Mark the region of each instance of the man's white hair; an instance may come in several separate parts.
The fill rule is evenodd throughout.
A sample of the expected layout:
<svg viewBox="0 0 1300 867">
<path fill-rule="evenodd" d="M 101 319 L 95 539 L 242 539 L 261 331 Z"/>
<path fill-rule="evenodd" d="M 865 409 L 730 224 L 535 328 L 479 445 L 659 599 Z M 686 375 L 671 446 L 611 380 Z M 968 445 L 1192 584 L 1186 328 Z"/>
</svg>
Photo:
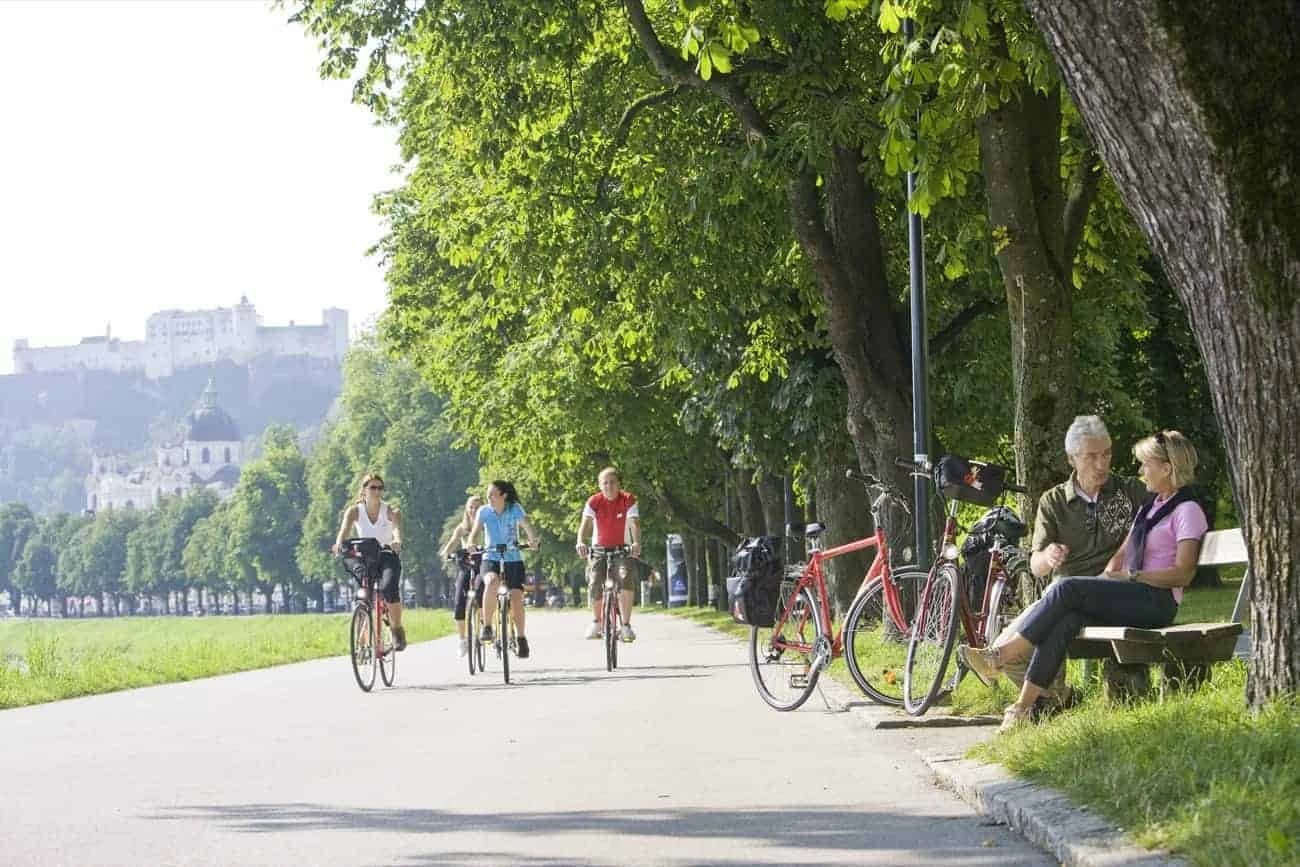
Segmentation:
<svg viewBox="0 0 1300 867">
<path fill-rule="evenodd" d="M 1094 415 L 1076 416 L 1065 435 L 1065 450 L 1068 455 L 1075 456 L 1081 452 L 1083 439 L 1103 439 L 1110 443 L 1111 438 L 1105 425 L 1099 416 Z"/>
</svg>

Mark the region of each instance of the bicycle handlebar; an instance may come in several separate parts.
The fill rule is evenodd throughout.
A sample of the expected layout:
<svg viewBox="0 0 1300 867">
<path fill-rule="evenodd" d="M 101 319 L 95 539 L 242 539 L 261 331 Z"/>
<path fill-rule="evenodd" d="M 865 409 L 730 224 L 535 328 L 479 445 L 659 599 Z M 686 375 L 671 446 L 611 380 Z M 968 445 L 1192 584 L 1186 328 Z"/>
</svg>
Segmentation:
<svg viewBox="0 0 1300 867">
<path fill-rule="evenodd" d="M 592 545 L 588 546 L 589 554 L 597 556 L 607 556 L 616 554 L 620 554 L 626 556 L 630 555 L 630 545 L 606 546 L 602 546 Z"/>
<path fill-rule="evenodd" d="M 521 551 L 530 550 L 536 550 L 533 545 L 524 544 L 522 545 L 516 542 L 509 543 L 499 543 L 495 545 L 478 547 L 472 549 L 468 549 L 470 553 L 482 553 L 480 554 L 494 553 L 503 554 L 512 549 Z"/>
<path fill-rule="evenodd" d="M 1025 494 L 1029 494 L 1028 488 L 1024 486 L 1007 483 L 1005 483 L 1004 488 L 1009 491 L 1016 493 Z"/>
<path fill-rule="evenodd" d="M 913 460 L 901 457 L 897 457 L 894 461 L 895 466 L 913 473 L 924 474 L 928 475 L 931 471 L 933 466 L 930 462 L 917 462 Z"/>
</svg>

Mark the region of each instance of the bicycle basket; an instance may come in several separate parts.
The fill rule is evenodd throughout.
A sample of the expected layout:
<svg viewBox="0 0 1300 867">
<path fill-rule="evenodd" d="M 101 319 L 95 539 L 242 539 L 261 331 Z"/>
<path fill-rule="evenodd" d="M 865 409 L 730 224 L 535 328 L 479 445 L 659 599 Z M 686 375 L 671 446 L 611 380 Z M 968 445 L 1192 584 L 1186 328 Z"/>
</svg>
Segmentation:
<svg viewBox="0 0 1300 867">
<path fill-rule="evenodd" d="M 992 505 L 1003 491 L 1008 468 L 997 465 L 976 461 L 955 455 L 945 455 L 939 461 L 937 467 L 937 483 L 944 496 L 951 499 L 983 505 Z"/>
</svg>

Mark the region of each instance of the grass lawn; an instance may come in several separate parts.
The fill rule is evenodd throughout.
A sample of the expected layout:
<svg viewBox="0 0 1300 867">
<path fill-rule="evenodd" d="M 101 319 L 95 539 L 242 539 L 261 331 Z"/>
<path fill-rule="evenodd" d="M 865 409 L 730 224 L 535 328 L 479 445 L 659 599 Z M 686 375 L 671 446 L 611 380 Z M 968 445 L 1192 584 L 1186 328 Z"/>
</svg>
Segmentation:
<svg viewBox="0 0 1300 867">
<path fill-rule="evenodd" d="M 240 617 L 139 617 L 91 619 L 0 621 L 0 709 L 150 685 L 188 680 L 346 653 L 348 612 L 339 614 L 271 615 Z M 440 609 L 412 609 L 405 612 L 408 641 L 430 640 L 455 631 L 450 611 Z"/>
</svg>

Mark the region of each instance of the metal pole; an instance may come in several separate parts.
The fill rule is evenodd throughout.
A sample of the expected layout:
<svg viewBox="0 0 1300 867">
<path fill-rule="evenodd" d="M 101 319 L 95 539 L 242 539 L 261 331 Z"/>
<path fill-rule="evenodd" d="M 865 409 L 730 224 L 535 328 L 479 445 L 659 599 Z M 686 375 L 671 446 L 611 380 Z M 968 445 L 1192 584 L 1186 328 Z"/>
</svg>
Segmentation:
<svg viewBox="0 0 1300 867">
<path fill-rule="evenodd" d="M 926 304 L 923 241 L 923 226 L 921 216 L 908 208 L 909 263 L 911 311 L 911 343 L 914 445 L 914 459 L 919 462 L 928 462 L 928 366 Z M 931 559 L 931 541 L 929 521 L 929 479 L 920 477 L 914 477 L 916 555 L 918 564 L 927 569 Z M 909 170 L 905 179 L 909 204 L 915 190 L 916 174 Z M 910 42 L 914 37 L 914 21 L 910 18 L 903 21 L 905 39 Z M 919 112 L 916 128 L 920 129 Z"/>
</svg>

